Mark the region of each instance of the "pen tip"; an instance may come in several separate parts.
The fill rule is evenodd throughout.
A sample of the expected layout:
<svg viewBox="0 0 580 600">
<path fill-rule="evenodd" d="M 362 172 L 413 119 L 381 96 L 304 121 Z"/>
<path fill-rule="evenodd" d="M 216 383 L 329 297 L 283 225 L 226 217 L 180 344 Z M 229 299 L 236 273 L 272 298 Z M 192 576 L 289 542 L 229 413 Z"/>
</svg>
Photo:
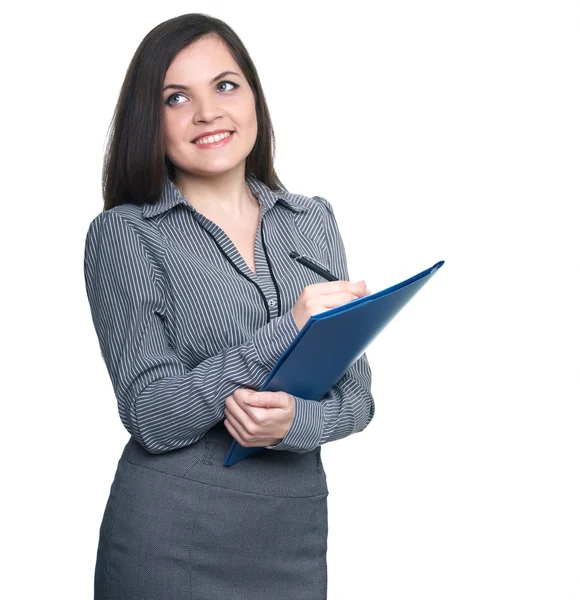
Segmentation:
<svg viewBox="0 0 580 600">
<path fill-rule="evenodd" d="M 290 251 L 289 256 L 293 259 L 298 257 L 299 255 L 298 253 L 294 251 Z"/>
</svg>

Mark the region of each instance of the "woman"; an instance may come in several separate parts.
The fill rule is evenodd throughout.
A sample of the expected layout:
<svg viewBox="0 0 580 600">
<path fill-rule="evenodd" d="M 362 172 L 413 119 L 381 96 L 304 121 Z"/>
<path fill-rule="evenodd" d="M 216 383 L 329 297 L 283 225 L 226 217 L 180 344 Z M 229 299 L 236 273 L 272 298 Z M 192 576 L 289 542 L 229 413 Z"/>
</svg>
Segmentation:
<svg viewBox="0 0 580 600">
<path fill-rule="evenodd" d="M 224 22 L 206 15 L 189 14 L 161 23 L 144 38 L 129 67 L 118 102 L 104 168 L 104 210 L 89 224 L 85 252 L 85 281 L 95 329 L 116 396 L 121 419 L 131 436 L 119 461 L 101 524 L 94 583 L 96 599 L 184 599 L 321 600 L 326 597 L 327 487 L 319 446 L 363 430 L 374 416 L 370 369 L 365 353 L 319 403 L 279 391 L 253 395 L 310 316 L 369 293 L 364 282 L 349 283 L 344 248 L 331 205 L 326 199 L 290 193 L 280 184 L 273 166 L 273 130 L 255 67 L 239 38 Z M 292 249 L 325 265 L 341 279 L 330 283 L 289 257 Z M 267 448 L 229 467 L 222 464 L 234 438 L 242 446 Z"/>
</svg>

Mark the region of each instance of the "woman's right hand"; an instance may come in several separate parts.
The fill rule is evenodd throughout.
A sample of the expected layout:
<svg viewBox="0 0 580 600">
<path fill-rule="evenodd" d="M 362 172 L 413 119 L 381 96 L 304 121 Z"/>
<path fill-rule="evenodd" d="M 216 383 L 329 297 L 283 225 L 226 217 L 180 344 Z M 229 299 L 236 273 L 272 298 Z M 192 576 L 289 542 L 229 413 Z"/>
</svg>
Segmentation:
<svg viewBox="0 0 580 600">
<path fill-rule="evenodd" d="M 295 305 L 291 309 L 294 320 L 299 330 L 301 330 L 311 316 L 346 303 L 360 297 L 368 295 L 371 293 L 367 288 L 364 280 L 354 283 L 347 281 L 339 280 L 308 285 L 304 288 Z"/>
</svg>

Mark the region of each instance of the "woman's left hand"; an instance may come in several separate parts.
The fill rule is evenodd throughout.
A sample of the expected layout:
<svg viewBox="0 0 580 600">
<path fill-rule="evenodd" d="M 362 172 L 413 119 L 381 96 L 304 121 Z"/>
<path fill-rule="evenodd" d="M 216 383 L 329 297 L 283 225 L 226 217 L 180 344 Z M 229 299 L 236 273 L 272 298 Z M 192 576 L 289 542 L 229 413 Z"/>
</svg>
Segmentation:
<svg viewBox="0 0 580 600">
<path fill-rule="evenodd" d="M 263 447 L 280 443 L 288 430 L 294 418 L 295 412 L 295 401 L 292 395 L 281 391 L 277 392 L 267 391 L 257 392 L 251 389 L 239 388 L 225 400 L 225 426 L 237 442 L 244 447 Z M 257 399 L 251 399 L 257 395 Z"/>
</svg>

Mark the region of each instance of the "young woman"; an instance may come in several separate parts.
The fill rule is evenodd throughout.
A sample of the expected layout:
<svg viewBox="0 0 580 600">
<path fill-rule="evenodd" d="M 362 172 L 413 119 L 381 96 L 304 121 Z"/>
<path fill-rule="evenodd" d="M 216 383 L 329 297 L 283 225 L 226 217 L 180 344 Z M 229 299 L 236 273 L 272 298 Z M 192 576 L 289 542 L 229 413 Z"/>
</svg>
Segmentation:
<svg viewBox="0 0 580 600">
<path fill-rule="evenodd" d="M 319 446 L 363 430 L 374 416 L 370 369 L 365 353 L 318 403 L 279 391 L 253 395 L 310 316 L 368 293 L 364 282 L 349 283 L 345 251 L 331 204 L 326 199 L 291 193 L 280 184 L 273 166 L 274 134 L 261 84 L 252 61 L 238 36 L 224 22 L 204 14 L 187 14 L 160 24 L 144 38 L 131 62 L 118 101 L 104 167 L 104 210 L 89 223 L 85 252 L 85 279 L 93 322 L 118 403 L 120 418 L 131 436 L 119 460 L 102 521 L 95 570 L 95 599 L 316 600 L 326 599 L 327 487 Z M 329 282 L 289 257 L 291 249 L 317 260 L 341 279 Z M 244 446 L 267 448 L 229 467 L 222 464 L 233 440 Z"/>
</svg>

